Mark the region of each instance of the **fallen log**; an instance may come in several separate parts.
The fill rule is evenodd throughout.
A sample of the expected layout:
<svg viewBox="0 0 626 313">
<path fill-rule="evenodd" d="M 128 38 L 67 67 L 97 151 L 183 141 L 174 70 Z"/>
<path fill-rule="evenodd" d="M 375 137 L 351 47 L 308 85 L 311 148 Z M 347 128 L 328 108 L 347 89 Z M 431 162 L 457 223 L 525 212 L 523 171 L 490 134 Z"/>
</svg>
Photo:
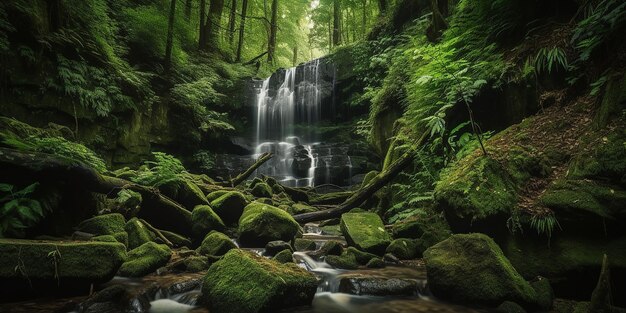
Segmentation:
<svg viewBox="0 0 626 313">
<path fill-rule="evenodd" d="M 64 181 L 88 191 L 103 194 L 113 198 L 121 189 L 128 189 L 140 193 L 142 197 L 142 204 L 137 216 L 151 222 L 153 226 L 187 235 L 191 234 L 191 213 L 179 204 L 163 195 L 156 189 L 139 185 L 123 179 L 103 175 L 86 164 L 71 159 L 44 153 L 23 151 L 6 148 L 0 148 L 0 171 L 8 177 L 12 175 L 28 175 L 32 180 L 52 182 L 59 181 Z"/>
<path fill-rule="evenodd" d="M 305 223 L 335 218 L 341 216 L 341 214 L 359 206 L 381 188 L 391 181 L 396 176 L 407 166 L 413 161 L 415 154 L 411 152 L 408 152 L 404 154 L 397 160 L 386 170 L 380 173 L 367 185 L 356 192 L 337 207 L 330 209 L 314 212 L 295 215 L 294 218 L 298 223 Z"/>
<path fill-rule="evenodd" d="M 240 174 L 236 177 L 226 182 L 219 183 L 219 185 L 225 187 L 236 187 L 248 178 L 257 169 L 266 162 L 270 160 L 274 156 L 270 153 L 264 153 L 259 157 L 255 163 L 244 172 Z"/>
</svg>

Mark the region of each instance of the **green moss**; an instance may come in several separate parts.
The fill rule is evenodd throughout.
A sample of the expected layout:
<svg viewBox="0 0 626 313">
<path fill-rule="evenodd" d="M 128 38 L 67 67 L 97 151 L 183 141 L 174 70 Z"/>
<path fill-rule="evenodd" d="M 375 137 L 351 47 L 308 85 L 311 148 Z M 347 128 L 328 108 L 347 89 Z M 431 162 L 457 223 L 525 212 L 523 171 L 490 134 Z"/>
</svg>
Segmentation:
<svg viewBox="0 0 626 313">
<path fill-rule="evenodd" d="M 101 236 L 96 236 L 91 238 L 92 241 L 107 242 L 118 242 L 115 237 L 114 237 L 111 235 L 99 235 Z"/>
<path fill-rule="evenodd" d="M 207 201 L 212 202 L 220 197 L 225 194 L 229 193 L 231 191 L 225 190 L 216 190 L 218 191 L 214 191 L 206 195 Z"/>
<path fill-rule="evenodd" d="M 372 259 L 377 258 L 377 255 L 361 251 L 353 247 L 349 247 L 345 250 L 345 254 L 354 256 L 357 263 L 364 265 L 371 261 Z"/>
<path fill-rule="evenodd" d="M 552 309 L 554 298 L 555 298 L 553 290 L 548 279 L 542 277 L 538 277 L 539 279 L 535 281 L 531 282 L 531 286 L 537 294 L 537 303 L 541 309 L 547 311 Z"/>
<path fill-rule="evenodd" d="M 224 194 L 211 202 L 211 207 L 216 214 L 221 218 L 224 223 L 231 225 L 236 224 L 241 216 L 244 208 L 248 203 L 245 197 L 241 192 L 232 191 Z"/>
<path fill-rule="evenodd" d="M 293 253 L 289 250 L 285 249 L 276 254 L 276 255 L 271 259 L 280 263 L 293 263 Z"/>
<path fill-rule="evenodd" d="M 340 225 L 327 225 L 329 226 L 324 226 L 320 227 L 320 229 L 324 235 L 338 236 L 342 236 L 343 235 Z"/>
<path fill-rule="evenodd" d="M 254 186 L 250 191 L 251 194 L 256 197 L 263 198 L 271 198 L 273 193 L 272 194 L 272 189 L 270 186 L 263 182 L 254 185 Z"/>
<path fill-rule="evenodd" d="M 187 272 L 198 272 L 206 270 L 210 267 L 210 263 L 208 258 L 205 256 L 189 256 L 191 257 L 187 257 L 184 261 L 184 265 Z"/>
<path fill-rule="evenodd" d="M 114 213 L 110 214 L 101 215 L 82 221 L 77 227 L 78 230 L 83 232 L 88 233 L 99 235 L 111 235 L 119 232 L 123 232 L 126 221 L 123 215 L 118 213 Z"/>
<path fill-rule="evenodd" d="M 104 283 L 113 277 L 126 257 L 126 249 L 124 245 L 116 242 L 98 242 L 94 241 L 74 242 L 64 242 L 58 241 L 52 242 L 6 239 L 0 239 L 0 279 L 6 282 L 12 279 L 25 285 L 30 282 L 47 282 L 45 287 L 54 290 L 63 290 L 69 288 L 68 284 L 80 282 L 82 287 L 87 287 L 91 284 Z M 11 288 L 19 288 L 16 284 Z"/>
<path fill-rule="evenodd" d="M 191 210 L 198 205 L 205 205 L 209 203 L 201 189 L 192 181 L 189 179 L 179 178 L 177 179 L 168 181 L 163 184 L 158 186 L 159 190 L 169 197 L 173 199 L 189 210 Z"/>
<path fill-rule="evenodd" d="M 290 206 L 287 211 L 289 214 L 294 215 L 306 213 L 309 213 L 319 211 L 314 207 L 310 206 L 306 204 L 301 203 L 297 203 Z"/>
<path fill-rule="evenodd" d="M 372 181 L 379 173 L 379 172 L 374 170 L 367 173 L 364 178 L 361 185 L 362 189 L 364 187 Z"/>
<path fill-rule="evenodd" d="M 339 256 L 335 255 L 329 255 L 325 257 L 325 261 L 330 265 L 336 268 L 343 269 L 356 269 L 359 267 L 359 263 L 357 261 L 355 255 L 345 253 Z"/>
<path fill-rule="evenodd" d="M 522 307 L 514 302 L 509 301 L 505 301 L 497 307 L 496 311 L 499 313 L 526 313 L 527 311 Z"/>
<path fill-rule="evenodd" d="M 206 205 L 199 205 L 201 206 L 196 206 L 192 212 L 192 232 L 196 238 L 204 238 L 204 236 L 213 230 L 221 231 L 225 229 L 224 223 L 218 215 L 214 212 L 210 206 Z"/>
<path fill-rule="evenodd" d="M 199 248 L 196 250 L 199 254 L 203 255 L 220 256 L 226 254 L 229 250 L 237 248 L 230 238 L 224 234 L 216 231 L 211 231 L 204 239 L 201 244 Z"/>
<path fill-rule="evenodd" d="M 417 241 L 412 239 L 400 238 L 402 239 L 397 239 L 391 242 L 387 248 L 385 253 L 390 253 L 402 260 L 406 260 L 421 257 L 423 252 L 420 248 Z"/>
<path fill-rule="evenodd" d="M 384 254 L 385 250 L 391 241 L 391 237 L 385 230 L 384 225 L 380 217 L 374 213 L 344 213 L 341 218 L 341 229 L 349 245 L 364 251 L 380 255 Z"/>
<path fill-rule="evenodd" d="M 160 230 L 164 237 L 166 237 L 174 246 L 179 247 L 191 247 L 192 243 L 189 239 L 183 236 L 173 232 L 162 230 Z"/>
<path fill-rule="evenodd" d="M 228 252 L 223 259 L 213 264 L 207 273 L 202 288 L 203 298 L 207 300 L 210 312 L 219 313 L 247 313 L 275 311 L 283 308 L 310 304 L 317 289 L 317 280 L 314 276 L 292 263 L 283 264 L 257 256 L 252 253 L 236 249 Z"/>
<path fill-rule="evenodd" d="M 148 229 L 140 220 L 136 218 L 131 218 L 126 224 L 124 228 L 128 236 L 128 249 L 134 249 L 146 243 L 154 240 L 155 238 L 154 234 L 148 230 Z"/>
<path fill-rule="evenodd" d="M 585 150 L 574 159 L 569 169 L 568 177 L 573 178 L 606 178 L 619 183 L 626 174 L 626 145 L 626 131 L 622 130 L 615 130 L 615 132 L 608 134 L 605 138 L 599 139 L 595 139 L 600 142 L 592 143 L 591 149 Z"/>
<path fill-rule="evenodd" d="M 618 187 L 598 183 L 588 180 L 561 180 L 552 184 L 540 199 L 542 204 L 552 209 L 559 215 L 599 217 L 613 219 L 617 217 L 624 216 L 624 208 L 626 208 L 626 191 Z"/>
<path fill-rule="evenodd" d="M 366 265 L 367 268 L 383 268 L 385 267 L 385 263 L 381 258 L 375 257 L 377 258 L 372 258 Z"/>
<path fill-rule="evenodd" d="M 169 247 L 163 244 L 157 244 L 153 242 L 148 242 L 128 252 L 128 256 L 127 261 L 122 264 L 119 271 L 119 275 L 127 277 L 141 277 L 153 272 L 159 268 L 166 265 L 171 257 L 172 252 Z"/>
<path fill-rule="evenodd" d="M 294 244 L 296 251 L 311 251 L 316 250 L 316 243 L 312 240 L 300 238 L 296 238 Z"/>
<path fill-rule="evenodd" d="M 342 254 L 344 249 L 343 248 L 342 244 L 338 241 L 332 240 L 330 240 L 325 242 L 322 246 L 319 251 L 321 255 L 340 255 Z"/>
<path fill-rule="evenodd" d="M 119 242 L 123 244 L 128 247 L 128 233 L 124 231 L 120 232 L 118 232 L 111 235 L 112 236 Z"/>
<path fill-rule="evenodd" d="M 340 204 L 348 198 L 354 193 L 346 190 L 346 192 L 338 192 L 322 194 L 311 194 L 309 204 L 314 205 Z"/>
<path fill-rule="evenodd" d="M 513 267 L 496 243 L 486 235 L 480 234 L 457 234 L 429 248 L 423 255 L 426 263 L 429 286 L 434 295 L 442 299 L 457 303 L 478 304 L 494 306 L 506 301 L 513 301 L 527 308 L 535 308 L 537 296 L 536 292 Z"/>
<path fill-rule="evenodd" d="M 268 242 L 278 240 L 289 242 L 294 238 L 300 227 L 291 215 L 275 207 L 257 202 L 253 202 L 244 208 L 244 212 L 239 221 L 239 239 L 241 244 L 247 246 L 253 246 L 264 247 Z"/>
</svg>

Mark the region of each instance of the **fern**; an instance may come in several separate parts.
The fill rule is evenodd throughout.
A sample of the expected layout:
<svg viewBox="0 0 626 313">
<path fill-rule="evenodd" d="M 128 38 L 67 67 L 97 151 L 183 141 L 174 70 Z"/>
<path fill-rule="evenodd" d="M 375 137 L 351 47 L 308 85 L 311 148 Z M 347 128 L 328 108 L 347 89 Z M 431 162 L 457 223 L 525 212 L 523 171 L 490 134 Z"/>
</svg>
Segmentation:
<svg viewBox="0 0 626 313">
<path fill-rule="evenodd" d="M 602 0 L 594 6 L 592 1 L 588 8 L 589 13 L 588 16 L 578 23 L 573 33 L 572 39 L 572 43 L 579 52 L 581 61 L 585 61 L 589 60 L 598 47 L 607 42 L 614 36 L 620 36 L 618 31 L 626 22 L 626 3 L 622 0 Z"/>
<path fill-rule="evenodd" d="M 549 241 L 555 228 L 556 227 L 561 228 L 553 212 L 549 214 L 545 215 L 538 216 L 540 215 L 533 215 L 530 220 L 530 226 L 540 235 L 546 235 Z"/>
<path fill-rule="evenodd" d="M 179 160 L 172 156 L 162 152 L 153 152 L 154 161 L 146 161 L 143 163 L 147 166 L 140 170 L 137 176 L 130 179 L 133 181 L 140 184 L 148 186 L 159 186 L 182 178 L 187 172 L 185 168 Z"/>
<path fill-rule="evenodd" d="M 552 48 L 542 48 L 535 57 L 533 62 L 535 67 L 536 72 L 540 74 L 545 73 L 551 74 L 553 72 L 551 71 L 569 70 L 569 65 L 565 50 L 559 47 L 554 47 Z"/>
<path fill-rule="evenodd" d="M 25 230 L 35 225 L 45 216 L 45 212 L 39 201 L 29 198 L 39 184 L 35 183 L 15 192 L 13 184 L 0 184 L 0 237 L 10 236 L 13 237 L 24 237 Z"/>
</svg>

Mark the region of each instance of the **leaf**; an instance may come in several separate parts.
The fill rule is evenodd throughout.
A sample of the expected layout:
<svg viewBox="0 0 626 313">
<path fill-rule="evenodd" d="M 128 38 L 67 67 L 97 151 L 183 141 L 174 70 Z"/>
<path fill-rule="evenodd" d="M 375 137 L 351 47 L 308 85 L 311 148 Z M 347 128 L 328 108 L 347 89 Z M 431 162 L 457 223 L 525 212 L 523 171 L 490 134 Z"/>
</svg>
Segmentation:
<svg viewBox="0 0 626 313">
<path fill-rule="evenodd" d="M 0 183 L 0 192 L 6 192 L 10 193 L 13 190 L 14 186 L 10 184 L 6 184 L 2 183 L 1 185 Z"/>
</svg>

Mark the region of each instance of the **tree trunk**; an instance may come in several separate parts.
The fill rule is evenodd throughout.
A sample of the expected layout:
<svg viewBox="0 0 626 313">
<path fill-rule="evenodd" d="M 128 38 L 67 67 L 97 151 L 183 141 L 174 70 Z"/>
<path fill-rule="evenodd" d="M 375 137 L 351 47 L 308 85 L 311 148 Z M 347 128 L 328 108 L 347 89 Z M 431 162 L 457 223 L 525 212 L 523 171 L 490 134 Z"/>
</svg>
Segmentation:
<svg viewBox="0 0 626 313">
<path fill-rule="evenodd" d="M 248 0 L 243 0 L 242 5 L 241 19 L 240 23 L 239 32 L 239 37 L 236 55 L 236 62 L 240 62 L 241 60 L 242 46 L 243 46 L 244 38 L 245 23 L 246 17 L 247 12 Z"/>
<path fill-rule="evenodd" d="M 185 7 L 184 14 L 187 21 L 187 22 L 191 22 L 192 5 L 193 1 L 194 0 L 186 0 L 185 5 Z"/>
<path fill-rule="evenodd" d="M 277 31 L 277 26 L 278 20 L 277 22 L 278 10 L 278 0 L 272 0 L 271 13 L 270 31 L 268 43 L 268 63 L 274 64 L 275 58 L 276 43 Z"/>
<path fill-rule="evenodd" d="M 388 183 L 406 167 L 411 164 L 415 156 L 414 152 L 407 152 L 396 161 L 386 170 L 377 175 L 369 184 L 355 193 L 336 208 L 315 212 L 295 215 L 294 218 L 298 223 L 305 223 L 334 218 L 359 206 L 369 198 L 377 191 Z"/>
<path fill-rule="evenodd" d="M 186 235 L 191 235 L 191 213 L 175 201 L 161 194 L 158 190 L 133 183 L 123 179 L 103 175 L 83 163 L 49 154 L 34 152 L 27 152 L 5 148 L 0 148 L 0 172 L 7 175 L 27 175 L 35 180 L 50 183 L 65 183 L 78 186 L 89 191 L 109 196 L 115 196 L 121 189 L 128 189 L 139 193 L 142 197 L 142 204 L 137 216 L 149 221 L 153 226 Z"/>
<path fill-rule="evenodd" d="M 387 0 L 378 0 L 378 4 L 380 13 L 381 15 L 385 15 L 387 12 L 388 8 L 388 4 Z"/>
<path fill-rule="evenodd" d="M 333 41 L 333 46 L 339 46 L 341 43 L 341 24 L 340 26 L 341 20 L 341 9 L 340 0 L 333 0 L 333 37 L 332 35 Z"/>
<path fill-rule="evenodd" d="M 430 0 L 430 4 L 432 13 L 432 21 L 431 25 L 427 28 L 427 38 L 432 42 L 437 42 L 441 36 L 443 31 L 448 27 L 444 17 L 440 11 L 441 2 L 445 2 L 445 6 L 444 8 L 447 12 L 447 0 Z"/>
<path fill-rule="evenodd" d="M 362 17 L 362 38 L 363 40 L 366 36 L 367 28 L 367 0 L 363 0 L 362 3 L 363 13 L 362 11 L 363 16 Z"/>
<path fill-rule="evenodd" d="M 207 21 L 206 22 L 206 51 L 217 51 L 219 43 L 219 35 L 221 24 L 221 20 L 224 7 L 224 0 L 210 0 L 210 4 Z"/>
<path fill-rule="evenodd" d="M 237 0 L 231 0 L 231 8 L 229 17 L 228 30 L 228 36 L 227 36 L 229 44 L 232 46 L 234 41 L 235 30 L 236 22 L 237 4 Z"/>
<path fill-rule="evenodd" d="M 293 66 L 295 67 L 297 65 L 298 55 L 298 46 L 294 46 L 293 49 Z"/>
<path fill-rule="evenodd" d="M 272 153 L 263 153 L 255 163 L 244 172 L 240 174 L 236 177 L 226 182 L 219 184 L 222 186 L 231 187 L 235 187 L 241 183 L 251 175 L 257 169 L 266 162 L 272 158 Z"/>
<path fill-rule="evenodd" d="M 205 29 L 206 7 L 206 0 L 200 0 L 200 10 L 199 14 L 200 19 L 199 32 L 199 44 L 198 46 L 199 50 L 204 50 L 206 46 L 206 36 Z"/>
<path fill-rule="evenodd" d="M 48 0 L 47 2 L 47 6 L 49 21 L 50 31 L 52 32 L 56 32 L 61 27 L 60 0 Z"/>
<path fill-rule="evenodd" d="M 165 51 L 164 66 L 166 70 L 169 70 L 171 66 L 171 60 L 173 44 L 173 38 L 175 18 L 175 14 L 176 0 L 171 0 L 170 4 L 170 9 L 168 23 L 168 29 L 166 45 Z"/>
</svg>

